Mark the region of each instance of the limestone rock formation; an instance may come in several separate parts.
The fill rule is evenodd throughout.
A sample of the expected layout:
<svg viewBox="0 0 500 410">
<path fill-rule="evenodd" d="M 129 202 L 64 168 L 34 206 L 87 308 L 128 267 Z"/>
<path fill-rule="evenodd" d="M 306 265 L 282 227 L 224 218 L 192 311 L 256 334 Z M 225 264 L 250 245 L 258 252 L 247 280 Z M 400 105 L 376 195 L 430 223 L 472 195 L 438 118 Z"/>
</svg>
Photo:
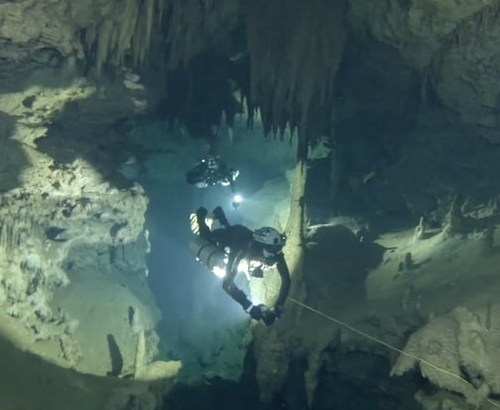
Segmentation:
<svg viewBox="0 0 500 410">
<path fill-rule="evenodd" d="M 29 149 L 35 164 L 23 172 L 25 182 L 21 187 L 10 190 L 1 196 L 1 233 L 0 240 L 2 252 L 2 305 L 9 315 L 19 318 L 27 327 L 31 327 L 41 339 L 48 337 L 40 322 L 58 322 L 61 318 L 54 317 L 49 304 L 55 289 L 69 285 L 68 274 L 63 270 L 63 264 L 72 262 L 66 260 L 74 248 L 95 245 L 124 246 L 138 238 L 142 233 L 147 202 L 142 190 L 138 186 L 130 191 L 121 191 L 100 180 L 91 166 L 79 160 L 58 168 L 49 160 Z"/>
<path fill-rule="evenodd" d="M 475 406 L 482 406 L 491 394 L 498 394 L 500 377 L 498 370 L 498 338 L 497 331 L 498 325 L 495 312 L 499 309 L 497 304 L 479 307 L 475 312 L 463 307 L 458 307 L 448 314 L 435 318 L 411 336 L 402 354 L 393 368 L 391 374 L 398 376 L 417 366 L 424 377 L 428 378 L 431 382 L 450 391 L 460 393 L 466 398 L 467 402 Z"/>
<path fill-rule="evenodd" d="M 107 266 L 101 264 L 98 270 L 107 270 L 115 260 L 117 268 L 144 277 L 146 270 L 144 256 L 134 259 L 121 257 L 120 249 L 129 248 L 130 257 L 134 248 L 146 253 L 148 245 L 144 237 L 144 216 L 148 202 L 142 187 L 127 184 L 120 186 L 119 178 L 112 182 L 100 172 L 99 161 L 88 155 L 88 146 L 74 141 L 69 145 L 61 141 L 60 150 L 56 152 L 57 142 L 51 142 L 44 146 L 40 142 L 67 104 L 77 104 L 96 93 L 96 88 L 83 78 L 68 82 L 63 78 L 57 88 L 46 90 L 39 85 L 2 94 L 0 98 L 5 124 L 0 137 L 4 146 L 0 154 L 4 160 L 0 166 L 1 207 L 0 212 L 2 263 L 2 307 L 10 316 L 18 318 L 26 327 L 32 329 L 36 340 L 58 339 L 63 356 L 69 365 L 75 366 L 81 358 L 82 353 L 75 339 L 78 319 L 68 317 L 67 312 L 52 307 L 51 302 L 56 291 L 67 287 L 72 279 L 69 271 L 81 264 L 81 257 L 74 258 L 82 248 L 112 255 Z M 115 104 L 125 111 L 138 109 L 128 102 Z M 49 68 L 45 72 L 54 79 L 54 71 Z M 122 82 L 117 89 L 128 90 Z M 74 134 L 84 134 L 84 130 L 76 129 Z M 106 97 L 101 95 L 100 102 L 105 105 Z M 133 90 L 132 95 L 140 95 L 141 91 Z"/>
<path fill-rule="evenodd" d="M 8 62 L 1 65 L 2 78 L 0 142 L 0 295 L 2 336 L 17 347 L 60 366 L 88 374 L 126 378 L 133 369 L 139 328 L 145 333 L 143 361 L 146 367 L 157 356 L 159 339 L 155 328 L 161 317 L 147 283 L 146 257 L 150 247 L 145 222 L 148 199 L 142 187 L 123 178 L 116 169 L 127 153 L 127 148 L 118 145 L 112 157 L 102 148 L 113 143 L 118 135 L 109 127 L 122 118 L 144 112 L 146 105 L 144 90 L 139 77 L 128 69 L 118 69 L 118 80 L 99 84 L 80 74 L 76 61 L 84 56 L 77 32 L 80 23 L 71 18 L 71 13 L 90 24 L 95 22 L 95 14 L 116 13 L 115 5 L 102 9 L 102 3 L 81 12 L 64 3 L 3 2 L 0 6 L 2 18 L 0 25 L 3 58 Z M 167 363 L 169 372 L 155 373 L 145 383 L 119 382 L 93 404 L 100 408 L 123 409 L 133 394 L 139 404 L 148 401 L 151 408 L 159 405 L 162 396 L 180 368 Z M 53 383 L 73 383 L 86 392 L 91 381 L 75 381 L 73 376 L 60 380 L 56 370 Z M 17 390 L 23 386 L 13 385 L 10 406 L 22 399 Z M 57 409 L 59 398 L 55 396 L 50 402 Z M 33 368 L 34 375 L 50 370 Z M 15 22 L 22 20 L 30 30 Z M 81 400 L 81 408 L 91 405 Z"/>
</svg>

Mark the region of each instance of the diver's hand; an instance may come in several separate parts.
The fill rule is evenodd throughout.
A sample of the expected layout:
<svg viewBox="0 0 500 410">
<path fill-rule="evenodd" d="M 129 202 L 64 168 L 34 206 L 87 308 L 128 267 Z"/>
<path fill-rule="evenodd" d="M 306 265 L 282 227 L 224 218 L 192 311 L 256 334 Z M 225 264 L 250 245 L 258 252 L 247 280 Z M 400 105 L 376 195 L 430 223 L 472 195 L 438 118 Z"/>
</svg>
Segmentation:
<svg viewBox="0 0 500 410">
<path fill-rule="evenodd" d="M 252 319 L 257 320 L 261 320 L 263 317 L 263 312 L 267 309 L 268 311 L 268 309 L 265 305 L 261 304 L 257 305 L 253 305 L 248 311 L 249 314 Z"/>
<path fill-rule="evenodd" d="M 266 326 L 270 326 L 271 325 L 275 322 L 277 318 L 275 313 L 272 310 L 268 309 L 264 312 L 263 311 L 263 316 L 261 320 Z"/>
<path fill-rule="evenodd" d="M 252 319 L 256 320 L 261 321 L 267 326 L 268 326 L 274 323 L 276 319 L 275 313 L 264 304 L 258 304 L 260 305 L 250 307 L 249 313 Z"/>
</svg>

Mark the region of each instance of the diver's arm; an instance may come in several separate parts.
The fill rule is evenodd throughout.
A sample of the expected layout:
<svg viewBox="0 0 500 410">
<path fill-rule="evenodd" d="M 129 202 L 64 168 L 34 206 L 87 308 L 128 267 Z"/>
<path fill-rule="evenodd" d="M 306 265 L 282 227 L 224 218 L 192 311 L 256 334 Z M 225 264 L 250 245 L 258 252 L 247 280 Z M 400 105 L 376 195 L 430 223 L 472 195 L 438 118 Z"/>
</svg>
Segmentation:
<svg viewBox="0 0 500 410">
<path fill-rule="evenodd" d="M 281 279 L 281 284 L 277 300 L 276 299 L 275 307 L 282 309 L 286 300 L 287 299 L 291 284 L 290 276 L 287 264 L 285 259 L 283 253 L 280 253 L 278 257 L 277 263 L 276 267 Z"/>
<path fill-rule="evenodd" d="M 245 311 L 252 306 L 251 302 L 248 298 L 246 294 L 235 285 L 234 280 L 237 273 L 237 260 L 236 256 L 230 253 L 228 263 L 226 269 L 226 275 L 223 281 L 223 287 L 224 291 L 243 307 Z"/>
</svg>

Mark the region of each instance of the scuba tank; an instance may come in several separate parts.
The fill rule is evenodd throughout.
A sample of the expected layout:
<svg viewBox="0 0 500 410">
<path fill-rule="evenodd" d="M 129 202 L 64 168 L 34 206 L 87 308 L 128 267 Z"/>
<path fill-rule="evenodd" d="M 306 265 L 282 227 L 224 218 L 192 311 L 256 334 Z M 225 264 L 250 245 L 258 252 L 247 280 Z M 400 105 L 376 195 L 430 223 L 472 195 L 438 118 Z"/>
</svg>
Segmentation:
<svg viewBox="0 0 500 410">
<path fill-rule="evenodd" d="M 221 249 L 212 243 L 196 235 L 190 242 L 189 245 L 190 250 L 198 261 L 199 261 L 213 272 L 217 277 L 224 277 L 226 273 L 226 268 L 228 261 L 228 255 Z"/>
</svg>

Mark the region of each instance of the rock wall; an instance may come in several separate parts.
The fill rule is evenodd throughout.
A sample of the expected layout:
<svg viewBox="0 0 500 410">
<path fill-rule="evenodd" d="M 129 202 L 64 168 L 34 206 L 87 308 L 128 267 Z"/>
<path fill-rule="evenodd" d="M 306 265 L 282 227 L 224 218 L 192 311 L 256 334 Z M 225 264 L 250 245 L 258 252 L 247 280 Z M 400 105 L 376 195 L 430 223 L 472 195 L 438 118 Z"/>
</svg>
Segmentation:
<svg viewBox="0 0 500 410">
<path fill-rule="evenodd" d="M 431 228 L 423 221 L 413 230 L 377 233 L 361 220 L 339 217 L 324 225 L 311 226 L 305 239 L 303 275 L 295 276 L 293 290 L 284 316 L 270 329 L 256 326 L 254 347 L 257 360 L 257 376 L 263 400 L 293 395 L 293 391 L 303 389 L 302 399 L 314 408 L 315 403 L 335 398 L 320 392 L 329 374 L 329 363 L 332 359 L 340 369 L 354 355 L 364 352 L 366 362 L 379 355 L 394 365 L 391 376 L 408 376 L 406 380 L 394 380 L 394 386 L 404 386 L 404 393 L 397 388 L 383 399 L 394 402 L 388 408 L 398 408 L 395 403 L 402 399 L 414 407 L 418 405 L 407 397 L 414 389 L 416 401 L 429 409 L 450 406 L 454 408 L 497 407 L 498 373 L 496 363 L 498 339 L 495 317 L 497 309 L 496 296 L 500 285 L 496 273 L 499 261 L 496 207 L 483 206 L 480 210 L 463 215 L 455 209 L 444 219 L 442 229 Z M 365 363 L 358 363 L 352 374 L 341 373 L 351 387 L 359 377 L 366 378 Z M 303 363 L 300 377 L 290 374 L 298 360 Z M 417 369 L 424 378 L 419 378 L 411 369 Z M 345 401 L 341 408 L 352 408 Z M 368 386 L 372 381 L 366 380 L 361 383 Z M 435 394 L 436 386 L 442 390 Z M 397 350 L 404 345 L 404 351 Z M 339 353 L 341 358 L 333 359 Z"/>
<path fill-rule="evenodd" d="M 128 70 L 117 70 L 117 77 L 97 82 L 77 75 L 68 59 L 61 65 L 43 61 L 22 81 L 16 81 L 21 74 L 8 65 L 2 66 L 4 77 L 11 81 L 0 98 L 2 125 L 0 129 L 1 158 L 0 175 L 0 328 L 5 339 L 17 347 L 49 362 L 84 373 L 118 378 L 140 378 L 141 384 L 126 383 L 107 396 L 104 401 L 114 401 L 108 408 L 123 408 L 132 398 L 136 406 L 158 406 L 169 382 L 180 370 L 180 363 L 157 361 L 159 339 L 155 329 L 161 316 L 146 280 L 148 274 L 146 259 L 150 246 L 145 221 L 148 199 L 142 187 L 123 178 L 118 171 L 119 164 L 129 155 L 129 149 L 118 142 L 119 132 L 111 126 L 127 117 L 143 113 L 147 103 L 139 76 Z M 21 397 L 10 395 L 13 404 Z M 81 402 L 81 408 L 88 408 L 89 403 Z M 53 385 L 65 384 L 58 379 Z M 55 397 L 64 393 L 53 391 Z"/>
<path fill-rule="evenodd" d="M 75 324 L 61 312 L 53 312 L 49 303 L 57 289 L 67 286 L 70 281 L 64 267 L 75 263 L 67 258 L 74 248 L 92 245 L 111 249 L 137 241 L 142 234 L 147 200 L 141 188 L 137 186 L 131 190 L 119 190 L 100 180 L 89 166 L 80 161 L 68 165 L 67 169 L 51 169 L 50 162 L 42 159 L 24 173 L 25 182 L 22 187 L 9 190 L 0 197 L 1 209 L 0 214 L 1 232 L 0 236 L 2 284 L 1 305 L 10 316 L 18 318 L 24 325 L 34 331 L 36 339 L 43 340 L 55 337 L 66 338 L 62 335 L 73 333 Z M 75 364 L 78 357 L 67 357 L 69 363 Z"/>
<path fill-rule="evenodd" d="M 424 101 L 435 93 L 440 101 L 455 116 L 449 119 L 480 127 L 479 135 L 498 143 L 495 131 L 498 126 L 497 114 L 499 89 L 496 80 L 498 76 L 498 53 L 493 49 L 499 34 L 497 26 L 499 2 L 495 0 L 482 1 L 438 0 L 401 2 L 390 0 L 384 1 L 350 0 L 349 14 L 351 23 L 356 33 L 364 37 L 371 37 L 396 49 L 406 62 L 422 74 L 421 89 Z"/>
<path fill-rule="evenodd" d="M 53 1 L 39 2 L 27 0 L 18 2 L 7 2 L 0 5 L 1 13 L 3 17 L 0 27 L 0 35 L 2 39 L 2 53 L 12 65 L 21 70 L 20 64 L 28 62 L 27 70 L 33 69 L 37 64 L 57 66 L 64 59 L 70 57 L 81 60 L 91 56 L 89 63 L 94 63 L 99 71 L 104 63 L 113 62 L 119 64 L 123 61 L 126 52 L 132 52 L 133 58 L 139 62 L 144 60 L 150 45 L 152 29 L 156 21 L 153 16 L 157 10 L 161 17 L 163 1 L 149 0 L 143 3 L 134 0 L 120 1 L 96 0 L 77 2 Z"/>
</svg>

